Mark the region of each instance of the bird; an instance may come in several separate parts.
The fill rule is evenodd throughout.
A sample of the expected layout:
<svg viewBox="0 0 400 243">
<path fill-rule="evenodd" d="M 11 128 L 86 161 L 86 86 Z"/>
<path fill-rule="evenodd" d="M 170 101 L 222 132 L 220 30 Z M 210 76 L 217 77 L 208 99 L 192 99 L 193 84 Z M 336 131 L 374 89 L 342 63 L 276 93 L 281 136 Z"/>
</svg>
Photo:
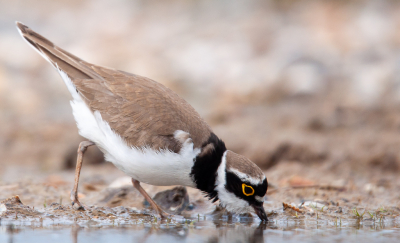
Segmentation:
<svg viewBox="0 0 400 243">
<path fill-rule="evenodd" d="M 72 205 L 85 210 L 78 198 L 78 184 L 85 151 L 89 147 L 95 145 L 103 152 L 106 161 L 113 163 L 116 167 L 131 177 L 133 185 L 151 205 L 158 217 L 163 218 L 172 216 L 162 210 L 152 199 L 142 187 L 140 182 L 158 186 L 180 185 L 199 189 L 212 203 L 217 202 L 229 212 L 241 214 L 255 212 L 261 221 L 268 221 L 264 206 L 264 200 L 268 187 L 267 178 L 261 169 L 249 159 L 226 148 L 225 143 L 213 132 L 211 128 L 192 106 L 170 89 L 159 83 L 148 78 L 115 69 L 89 63 L 62 49 L 17 20 L 17 29 L 24 40 L 57 70 L 72 96 L 70 103 L 80 135 L 88 140 L 79 143 L 74 184 L 70 197 Z"/>
</svg>

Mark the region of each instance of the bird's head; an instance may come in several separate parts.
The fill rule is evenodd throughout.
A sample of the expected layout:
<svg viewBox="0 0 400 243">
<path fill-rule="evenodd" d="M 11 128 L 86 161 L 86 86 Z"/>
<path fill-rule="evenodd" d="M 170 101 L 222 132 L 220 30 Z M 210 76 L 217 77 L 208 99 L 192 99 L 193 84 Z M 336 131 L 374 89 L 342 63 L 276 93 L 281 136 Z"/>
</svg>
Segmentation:
<svg viewBox="0 0 400 243">
<path fill-rule="evenodd" d="M 265 211 L 263 207 L 264 197 L 267 191 L 268 183 L 266 177 L 260 168 L 251 161 L 245 157 L 228 150 L 224 154 L 220 165 L 217 172 L 216 185 L 215 190 L 217 191 L 220 204 L 230 211 L 237 213 L 243 213 L 250 212 L 252 207 L 261 220 L 268 221 Z"/>
</svg>

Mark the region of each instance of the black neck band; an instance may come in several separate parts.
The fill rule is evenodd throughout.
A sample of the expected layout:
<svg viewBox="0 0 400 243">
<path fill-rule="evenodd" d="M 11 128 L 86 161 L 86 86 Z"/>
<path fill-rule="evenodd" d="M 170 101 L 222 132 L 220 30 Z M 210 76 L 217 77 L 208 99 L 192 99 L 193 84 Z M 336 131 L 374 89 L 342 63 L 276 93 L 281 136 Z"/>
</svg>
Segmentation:
<svg viewBox="0 0 400 243">
<path fill-rule="evenodd" d="M 202 148 L 209 144 L 214 144 L 214 150 L 201 156 L 199 154 L 195 159 L 194 164 L 191 171 L 191 176 L 195 183 L 197 188 L 207 194 L 208 198 L 214 202 L 218 200 L 218 194 L 215 188 L 217 173 L 218 168 L 221 163 L 223 155 L 226 150 L 224 142 L 217 137 L 213 132 L 211 134 L 207 142 L 202 145 Z"/>
</svg>

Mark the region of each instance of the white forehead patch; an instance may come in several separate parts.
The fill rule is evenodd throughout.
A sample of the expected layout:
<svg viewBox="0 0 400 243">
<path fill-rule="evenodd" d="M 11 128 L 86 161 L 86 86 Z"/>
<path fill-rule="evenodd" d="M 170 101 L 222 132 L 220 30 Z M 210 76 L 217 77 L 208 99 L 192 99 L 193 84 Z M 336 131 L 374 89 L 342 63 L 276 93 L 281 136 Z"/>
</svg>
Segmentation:
<svg viewBox="0 0 400 243">
<path fill-rule="evenodd" d="M 265 178 L 266 178 L 265 175 L 261 178 L 263 179 L 257 178 L 256 178 L 249 176 L 249 175 L 239 171 L 233 168 L 231 168 L 227 171 L 234 173 L 237 176 L 243 181 L 247 182 L 251 184 L 256 185 L 262 184 Z"/>
</svg>

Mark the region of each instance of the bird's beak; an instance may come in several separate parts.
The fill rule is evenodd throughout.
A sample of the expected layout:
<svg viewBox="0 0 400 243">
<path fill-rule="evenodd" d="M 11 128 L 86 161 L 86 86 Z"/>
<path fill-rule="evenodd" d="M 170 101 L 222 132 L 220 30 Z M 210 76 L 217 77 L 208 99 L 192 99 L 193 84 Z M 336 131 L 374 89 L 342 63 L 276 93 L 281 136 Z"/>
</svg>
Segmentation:
<svg viewBox="0 0 400 243">
<path fill-rule="evenodd" d="M 254 209 L 259 218 L 263 221 L 268 221 L 268 219 L 266 213 L 264 209 L 263 204 L 261 205 L 252 205 L 252 206 Z"/>
</svg>

